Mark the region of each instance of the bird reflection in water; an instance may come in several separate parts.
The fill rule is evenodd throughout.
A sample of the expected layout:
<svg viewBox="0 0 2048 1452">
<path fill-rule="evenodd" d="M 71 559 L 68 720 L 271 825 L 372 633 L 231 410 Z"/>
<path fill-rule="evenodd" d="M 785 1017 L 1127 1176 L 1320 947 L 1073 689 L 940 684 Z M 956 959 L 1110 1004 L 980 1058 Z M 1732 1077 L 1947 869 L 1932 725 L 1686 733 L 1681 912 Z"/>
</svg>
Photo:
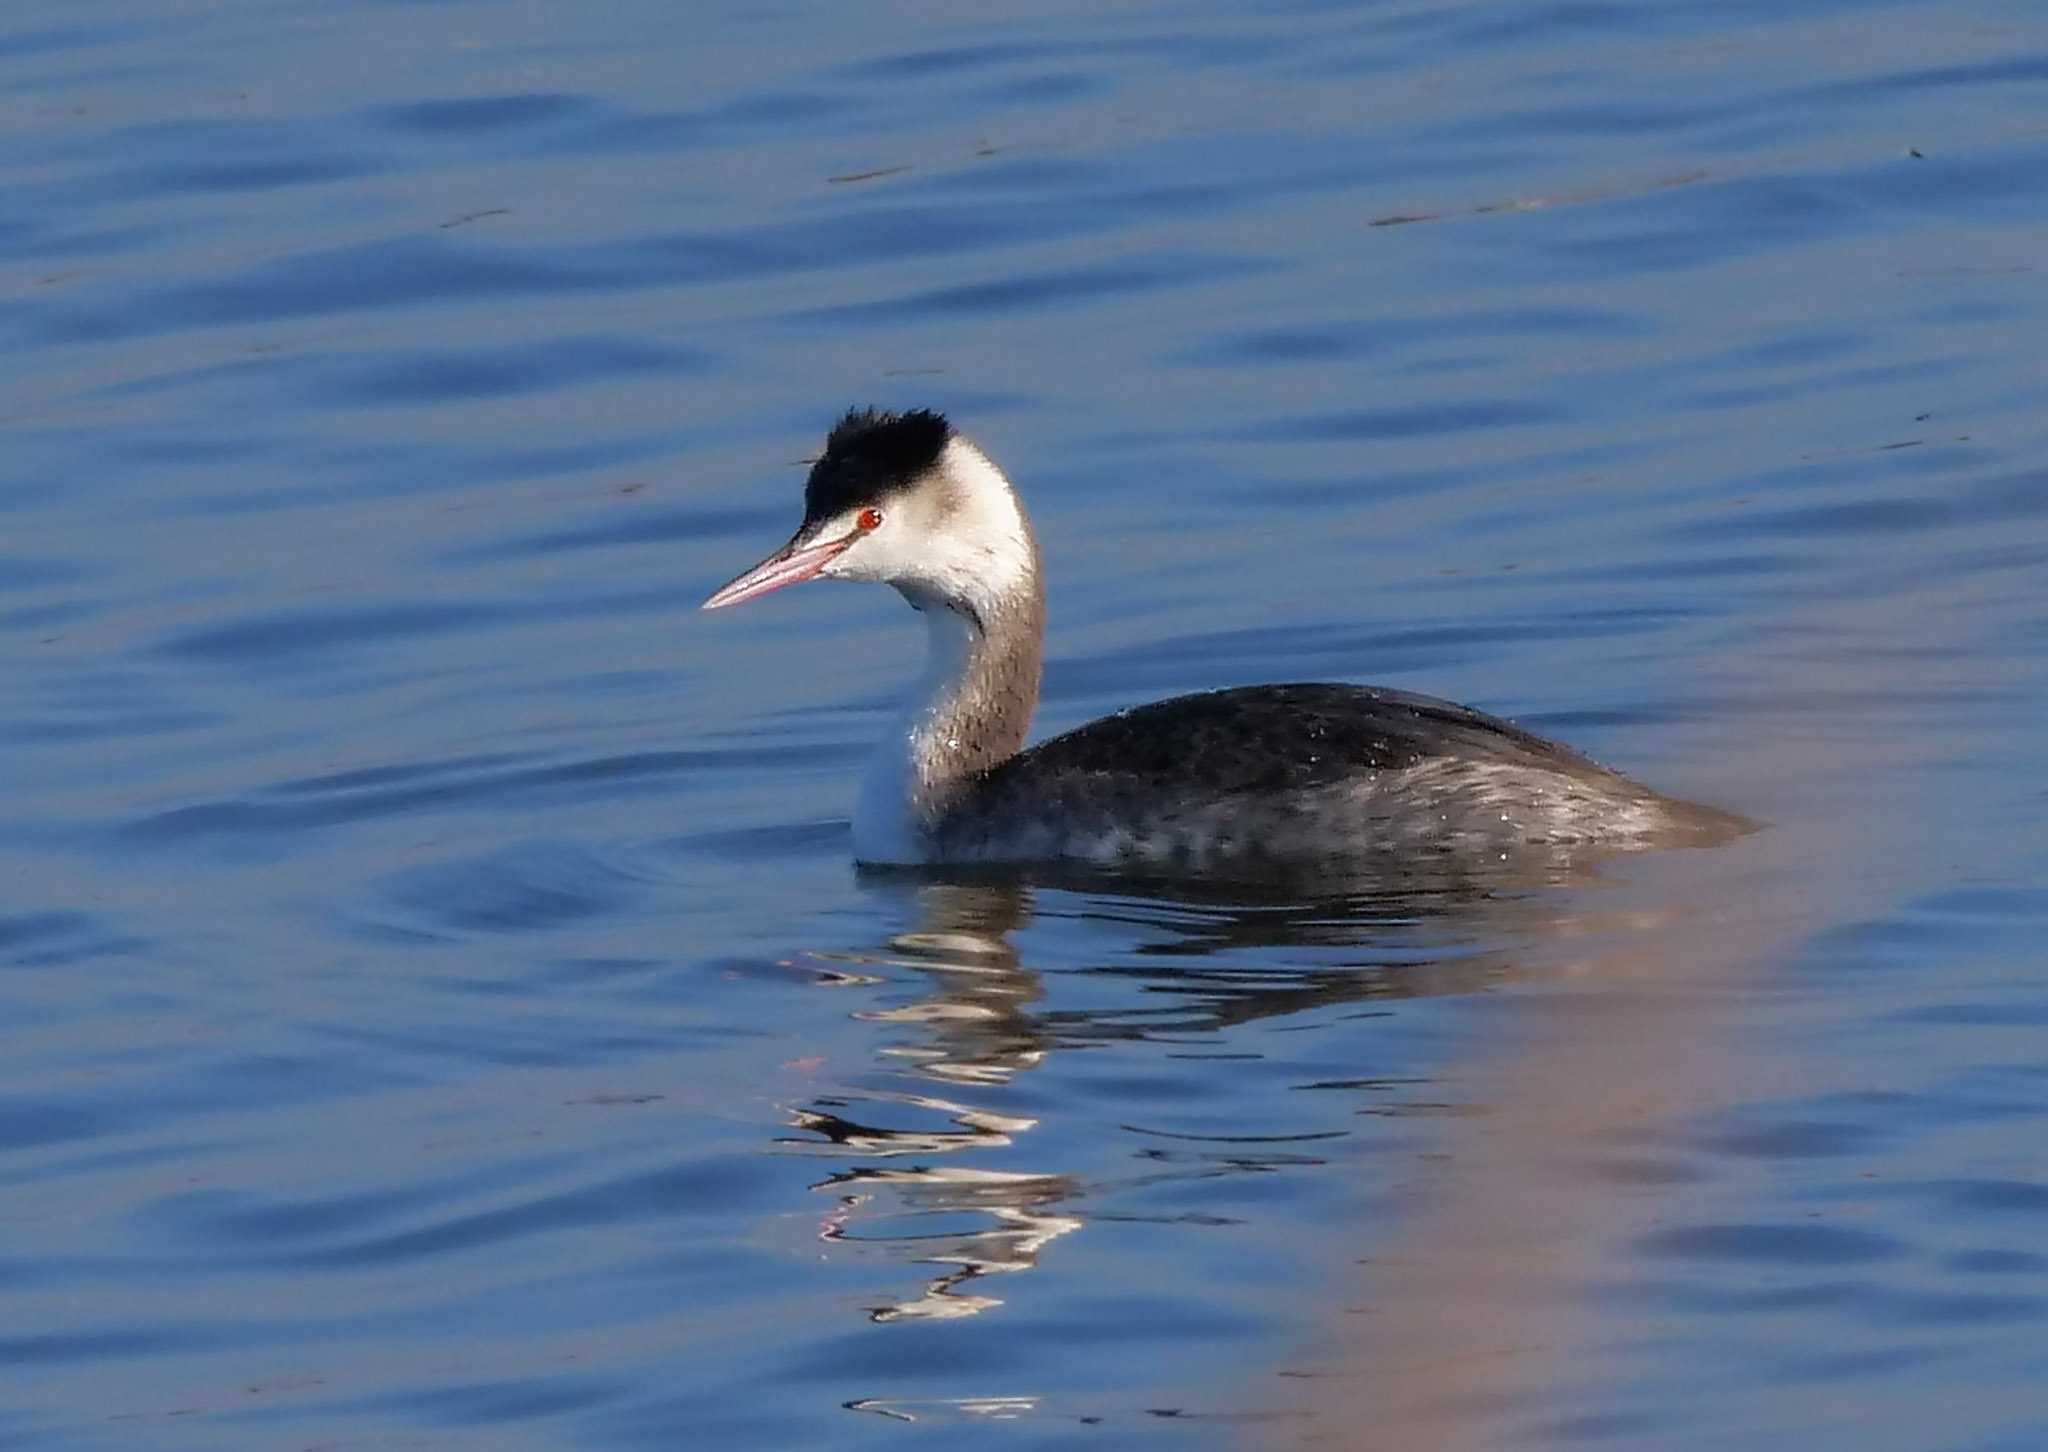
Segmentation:
<svg viewBox="0 0 2048 1452">
<path fill-rule="evenodd" d="M 950 1160 L 974 1152 L 1025 1148 L 1038 1121 L 961 1102 L 974 1088 L 1002 1087 L 1059 1051 L 1141 1039 L 1183 1041 L 1251 1022 L 1380 998 L 1477 991 L 1510 976 L 1500 953 L 1474 950 L 1470 924 L 1542 914 L 1520 884 L 1410 877 L 1346 893 L 1315 895 L 1283 882 L 1198 893 L 1183 883 L 1153 895 L 1130 881 L 1039 881 L 863 871 L 863 885 L 898 901 L 910 925 L 874 950 L 826 955 L 836 966 L 823 981 L 865 992 L 901 987 L 904 971 L 921 977 L 925 991 L 912 1001 L 856 1011 L 855 1018 L 904 1031 L 879 1047 L 878 1056 L 933 1092 L 864 1089 L 820 1097 L 792 1112 L 783 1146 L 850 1161 L 812 1187 L 837 1198 L 819 1233 L 836 1250 L 946 1268 L 913 1297 L 868 1307 L 875 1322 L 969 1317 L 1002 1304 L 987 1278 L 1032 1269 L 1049 1246 L 1086 1223 L 1077 1206 L 1087 1188 L 1076 1175 L 1053 1170 L 988 1168 Z M 1012 936 L 1035 918 L 1082 920 L 1122 947 L 1116 960 L 1066 968 L 1108 990 L 1108 1002 L 1088 1007 L 1049 1006 L 1042 974 L 1022 961 Z M 1216 1176 L 1319 1163 L 1313 1156 L 1239 1146 L 1213 1151 L 1153 1145 L 1136 1153 L 1147 1179 Z M 928 1116 L 919 1127 L 871 1121 Z"/>
<path fill-rule="evenodd" d="M 839 1199 L 819 1233 L 827 1243 L 864 1250 L 878 1246 L 902 1260 L 949 1267 L 914 1298 L 869 1308 L 874 1321 L 972 1316 L 1002 1302 L 970 1286 L 987 1275 L 1029 1269 L 1044 1246 L 1083 1223 L 1051 1208 L 1072 1197 L 1077 1188 L 1070 1176 L 929 1163 L 901 1166 L 864 1163 L 833 1173 L 814 1187 Z M 911 1026 L 913 1037 L 881 1051 L 919 1078 L 957 1086 L 1001 1084 L 1042 1061 L 1047 1043 L 1029 1008 L 1043 993 L 1038 975 L 1022 967 L 1007 934 L 1029 918 L 1028 892 L 1020 886 L 969 886 L 929 883 L 915 889 L 917 926 L 892 937 L 881 951 L 846 956 L 864 967 L 906 968 L 927 975 L 935 991 L 911 1003 L 856 1013 L 864 1021 Z M 948 1128 L 888 1128 L 856 1121 L 846 1098 L 825 1097 L 792 1112 L 790 1124 L 816 1138 L 782 1141 L 874 1160 L 929 1157 L 1009 1146 L 1038 1123 L 1034 1119 L 997 1114 L 933 1094 L 867 1094 L 862 1100 L 943 1116 Z M 857 1236 L 851 1228 L 854 1220 L 956 1221 L 966 1211 L 984 1223 L 962 1230 L 888 1232 L 884 1225 Z M 838 982 L 864 985 L 876 982 L 870 972 L 837 974 Z"/>
</svg>

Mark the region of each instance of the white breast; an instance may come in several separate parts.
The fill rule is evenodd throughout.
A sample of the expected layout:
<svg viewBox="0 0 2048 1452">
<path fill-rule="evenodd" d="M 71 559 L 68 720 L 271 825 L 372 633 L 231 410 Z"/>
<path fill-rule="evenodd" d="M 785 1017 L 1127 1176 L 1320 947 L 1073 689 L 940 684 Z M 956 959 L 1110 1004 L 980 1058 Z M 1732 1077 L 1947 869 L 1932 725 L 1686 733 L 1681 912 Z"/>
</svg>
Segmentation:
<svg viewBox="0 0 2048 1452">
<path fill-rule="evenodd" d="M 925 671 L 909 701 L 876 750 L 863 777 L 852 825 L 856 861 L 873 864 L 912 864 L 934 861 L 934 847 L 926 830 L 925 806 L 930 784 L 930 764 L 950 749 L 949 743 L 935 739 L 935 727 L 960 683 L 973 640 L 973 627 L 963 617 L 940 605 L 924 608 L 930 643 Z"/>
</svg>

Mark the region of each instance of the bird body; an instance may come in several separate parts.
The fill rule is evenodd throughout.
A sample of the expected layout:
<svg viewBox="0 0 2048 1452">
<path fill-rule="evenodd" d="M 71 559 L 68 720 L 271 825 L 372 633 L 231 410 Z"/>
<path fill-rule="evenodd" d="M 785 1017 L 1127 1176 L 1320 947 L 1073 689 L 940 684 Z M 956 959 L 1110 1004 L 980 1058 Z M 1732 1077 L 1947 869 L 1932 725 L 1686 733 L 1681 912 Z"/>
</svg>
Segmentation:
<svg viewBox="0 0 2048 1452">
<path fill-rule="evenodd" d="M 1749 828 L 1740 817 L 1662 796 L 1562 745 L 1470 708 L 1401 690 L 1333 683 L 1263 685 L 1184 695 L 1119 712 L 1026 749 L 1041 677 L 1044 598 L 1037 543 L 1013 487 L 988 456 L 935 413 L 853 412 L 833 430 L 807 484 L 805 520 L 789 543 L 705 601 L 717 609 L 817 576 L 890 583 L 929 622 L 927 672 L 863 778 L 853 825 L 855 856 L 866 864 L 1063 863 L 1154 871 L 1210 871 L 1429 856 L 1478 863 L 1529 854 L 1713 844 Z"/>
</svg>

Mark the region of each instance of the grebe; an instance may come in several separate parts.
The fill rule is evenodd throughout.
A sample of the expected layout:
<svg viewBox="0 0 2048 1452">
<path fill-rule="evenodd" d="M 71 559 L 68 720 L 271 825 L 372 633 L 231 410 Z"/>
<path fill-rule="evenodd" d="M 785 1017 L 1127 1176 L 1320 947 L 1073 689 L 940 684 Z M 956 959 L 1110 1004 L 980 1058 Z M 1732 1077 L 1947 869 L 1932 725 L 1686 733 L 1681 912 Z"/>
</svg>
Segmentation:
<svg viewBox="0 0 2048 1452">
<path fill-rule="evenodd" d="M 815 577 L 892 584 L 928 621 L 931 654 L 923 685 L 866 773 L 852 827 L 857 859 L 868 864 L 1062 863 L 1166 871 L 1435 856 L 1478 862 L 1511 859 L 1529 849 L 1613 851 L 1722 842 L 1751 826 L 1738 817 L 1661 796 L 1564 746 L 1462 705 L 1401 691 L 1341 684 L 1271 684 L 1180 696 L 1119 712 L 1024 749 L 1041 679 L 1044 594 L 1034 533 L 1011 483 L 983 451 L 934 411 L 850 411 L 832 430 L 806 481 L 804 518 L 790 542 L 707 598 L 702 609 L 721 609 Z"/>
</svg>

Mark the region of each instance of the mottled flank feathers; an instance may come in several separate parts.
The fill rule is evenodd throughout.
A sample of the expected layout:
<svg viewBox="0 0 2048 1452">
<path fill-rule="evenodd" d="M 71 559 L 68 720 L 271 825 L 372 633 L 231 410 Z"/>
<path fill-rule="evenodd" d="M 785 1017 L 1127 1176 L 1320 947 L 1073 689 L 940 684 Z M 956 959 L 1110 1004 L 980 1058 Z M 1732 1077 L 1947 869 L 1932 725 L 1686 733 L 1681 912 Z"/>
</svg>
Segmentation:
<svg viewBox="0 0 2048 1452">
<path fill-rule="evenodd" d="M 858 506 L 878 502 L 903 489 L 935 464 L 954 432 L 944 415 L 925 408 L 899 413 L 870 408 L 850 410 L 829 433 L 824 454 L 815 462 L 806 485 L 805 521 L 820 522 Z"/>
<path fill-rule="evenodd" d="M 1391 689 L 1317 683 L 1246 687 L 1164 700 L 1098 720 L 1011 757 L 982 774 L 972 791 L 932 826 L 939 860 L 955 862 L 1065 861 L 1208 872 L 1283 862 L 1413 860 L 1425 854 L 1491 864 L 1545 858 L 1561 864 L 1577 849 L 1623 850 L 1712 845 L 1754 829 L 1743 818 L 1661 796 L 1563 746 L 1466 706 Z"/>
</svg>

